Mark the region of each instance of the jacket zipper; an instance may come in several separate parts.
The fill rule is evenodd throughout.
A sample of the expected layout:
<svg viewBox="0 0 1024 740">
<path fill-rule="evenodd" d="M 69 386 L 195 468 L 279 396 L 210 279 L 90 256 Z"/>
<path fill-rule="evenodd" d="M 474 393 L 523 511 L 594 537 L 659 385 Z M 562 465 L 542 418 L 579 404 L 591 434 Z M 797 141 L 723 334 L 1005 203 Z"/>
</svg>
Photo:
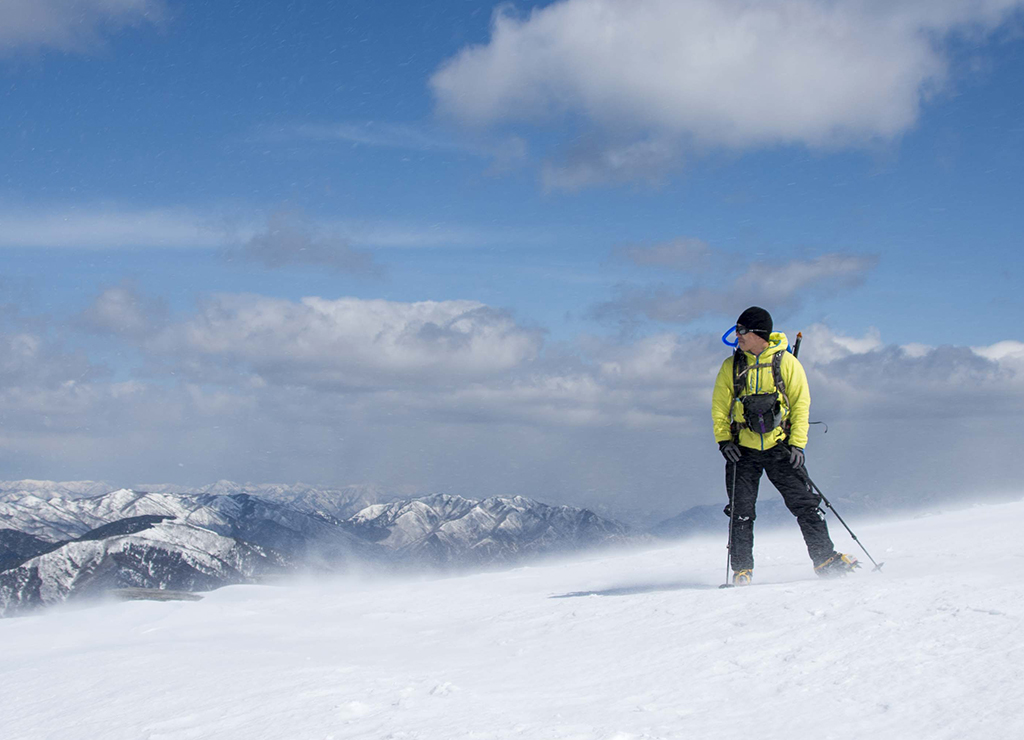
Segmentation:
<svg viewBox="0 0 1024 740">
<path fill-rule="evenodd" d="M 760 375 L 763 368 L 757 367 L 755 378 L 755 394 L 760 392 Z M 764 433 L 759 433 L 761 451 L 764 451 Z M 755 359 L 755 365 L 760 365 L 760 358 L 763 351 L 757 355 Z"/>
</svg>

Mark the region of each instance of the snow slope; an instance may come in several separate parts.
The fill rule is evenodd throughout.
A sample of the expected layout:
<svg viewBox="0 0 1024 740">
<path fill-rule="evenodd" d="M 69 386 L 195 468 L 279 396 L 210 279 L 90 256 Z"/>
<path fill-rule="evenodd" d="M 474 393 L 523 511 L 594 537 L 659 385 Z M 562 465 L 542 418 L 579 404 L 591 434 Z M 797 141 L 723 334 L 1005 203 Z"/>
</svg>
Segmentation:
<svg viewBox="0 0 1024 740">
<path fill-rule="evenodd" d="M 278 586 L 236 586 L 215 591 L 198 603 L 110 603 L 86 609 L 61 608 L 35 616 L 0 621 L 0 709 L 4 740 L 83 739 L 117 740 L 398 738 L 421 740 L 524 738 L 529 740 L 728 739 L 967 739 L 1024 738 L 1024 637 L 1024 581 L 1022 577 L 1024 501 L 872 525 L 850 522 L 875 557 L 887 561 L 884 574 L 862 571 L 842 581 L 815 580 L 795 526 L 757 538 L 755 588 L 720 590 L 725 554 L 722 540 L 699 539 L 639 552 L 610 552 L 502 572 L 439 579 L 337 580 Z M 856 547 L 833 521 L 836 544 L 847 552 Z"/>
</svg>

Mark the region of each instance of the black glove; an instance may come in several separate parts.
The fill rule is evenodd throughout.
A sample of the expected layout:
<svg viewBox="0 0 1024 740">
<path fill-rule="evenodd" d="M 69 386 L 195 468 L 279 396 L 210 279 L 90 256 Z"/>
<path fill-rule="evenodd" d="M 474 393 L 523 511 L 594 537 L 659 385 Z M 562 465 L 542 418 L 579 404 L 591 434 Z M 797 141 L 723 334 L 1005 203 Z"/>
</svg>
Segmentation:
<svg viewBox="0 0 1024 740">
<path fill-rule="evenodd" d="M 805 463 L 805 455 L 803 449 L 795 446 L 790 446 L 790 453 L 789 462 L 794 469 L 799 469 L 803 467 Z"/>
<path fill-rule="evenodd" d="M 742 454 L 738 445 L 730 439 L 725 441 L 719 442 L 719 448 L 724 458 L 729 462 L 737 463 Z"/>
</svg>

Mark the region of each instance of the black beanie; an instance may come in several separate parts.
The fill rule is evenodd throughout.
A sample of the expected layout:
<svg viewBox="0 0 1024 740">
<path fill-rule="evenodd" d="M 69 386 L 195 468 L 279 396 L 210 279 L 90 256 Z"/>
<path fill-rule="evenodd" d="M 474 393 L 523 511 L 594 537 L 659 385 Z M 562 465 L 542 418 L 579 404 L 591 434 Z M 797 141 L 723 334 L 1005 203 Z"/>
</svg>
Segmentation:
<svg viewBox="0 0 1024 740">
<path fill-rule="evenodd" d="M 767 341 L 769 341 L 773 328 L 773 323 L 772 318 L 768 311 L 759 307 L 754 306 L 745 310 L 740 316 L 737 321 L 737 325 L 747 328 Z"/>
</svg>

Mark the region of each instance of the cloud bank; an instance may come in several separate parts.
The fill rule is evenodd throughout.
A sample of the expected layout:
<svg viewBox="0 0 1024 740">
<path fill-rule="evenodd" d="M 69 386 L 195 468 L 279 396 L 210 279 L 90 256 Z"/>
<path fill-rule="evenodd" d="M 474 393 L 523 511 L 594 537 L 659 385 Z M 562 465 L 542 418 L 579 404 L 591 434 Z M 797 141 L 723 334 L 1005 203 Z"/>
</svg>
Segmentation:
<svg viewBox="0 0 1024 740">
<path fill-rule="evenodd" d="M 728 351 L 715 336 L 663 333 L 626 341 L 583 337 L 571 346 L 546 346 L 543 332 L 492 306 L 471 301 L 403 302 L 312 297 L 294 302 L 255 295 L 214 295 L 188 314 L 169 317 L 139 309 L 155 302 L 124 286 L 103 289 L 92 309 L 94 322 L 108 326 L 114 345 L 141 358 L 135 369 L 122 368 L 118 375 L 63 342 L 52 329 L 10 318 L 0 330 L 0 464 L 8 477 L 84 478 L 198 483 L 221 478 L 366 483 L 483 495 L 520 493 L 612 510 L 644 509 L 666 514 L 721 498 L 721 461 L 711 437 L 709 403 L 714 376 Z M 958 486 L 976 492 L 1010 485 L 998 456 L 1012 454 L 1016 414 L 1024 408 L 1024 344 L 1011 339 L 985 347 L 946 346 L 906 348 L 888 344 L 876 330 L 851 338 L 822 325 L 806 328 L 802 358 L 812 386 L 812 417 L 829 422 L 828 435 L 815 428 L 808 453 L 823 486 L 889 503 L 954 495 Z"/>
</svg>

